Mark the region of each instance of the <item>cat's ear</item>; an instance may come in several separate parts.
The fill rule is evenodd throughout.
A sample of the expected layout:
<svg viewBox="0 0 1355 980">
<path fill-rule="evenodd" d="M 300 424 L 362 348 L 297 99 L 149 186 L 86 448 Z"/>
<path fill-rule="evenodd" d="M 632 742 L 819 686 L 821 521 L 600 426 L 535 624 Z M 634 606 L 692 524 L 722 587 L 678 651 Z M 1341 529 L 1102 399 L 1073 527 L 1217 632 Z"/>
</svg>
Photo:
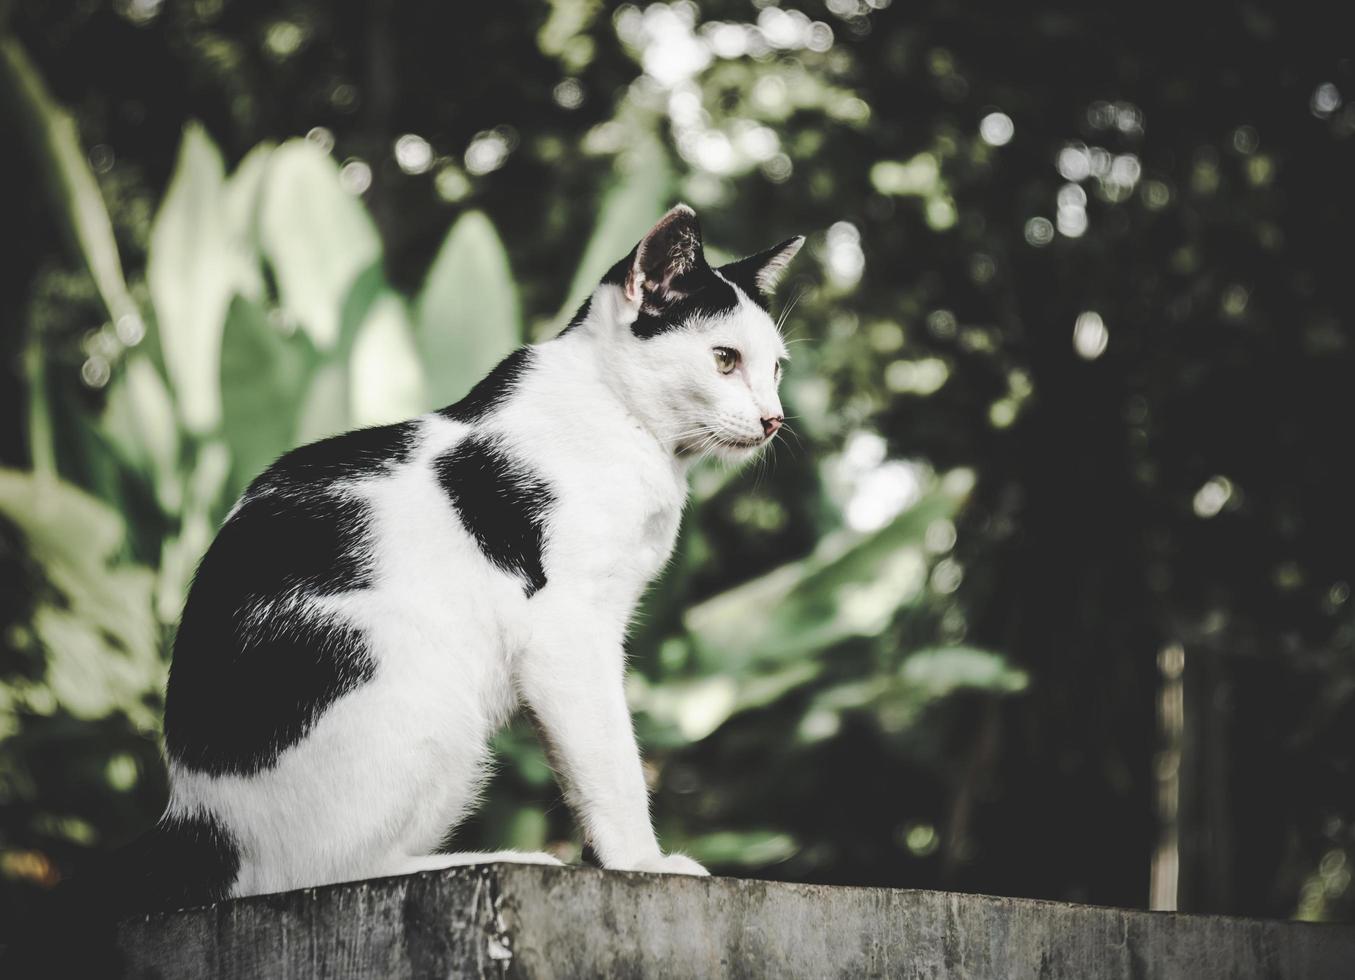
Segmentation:
<svg viewBox="0 0 1355 980">
<path fill-rule="evenodd" d="M 785 269 L 804 244 L 805 238 L 797 235 L 763 251 L 720 267 L 717 271 L 727 279 L 737 285 L 752 298 L 764 303 L 771 296 Z"/>
<path fill-rule="evenodd" d="M 680 279 L 705 265 L 700 226 L 694 211 L 685 204 L 678 204 L 665 214 L 637 245 L 624 282 L 626 299 L 637 306 L 660 307 L 683 296 Z"/>
</svg>

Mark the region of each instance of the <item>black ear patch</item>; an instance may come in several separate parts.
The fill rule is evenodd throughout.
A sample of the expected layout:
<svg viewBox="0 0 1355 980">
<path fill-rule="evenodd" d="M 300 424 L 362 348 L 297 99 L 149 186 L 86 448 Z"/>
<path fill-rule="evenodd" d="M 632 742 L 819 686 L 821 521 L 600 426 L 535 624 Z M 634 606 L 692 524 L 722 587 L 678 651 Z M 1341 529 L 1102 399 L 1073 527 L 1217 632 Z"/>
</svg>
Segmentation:
<svg viewBox="0 0 1355 980">
<path fill-rule="evenodd" d="M 631 328 L 632 334 L 642 339 L 650 339 L 663 333 L 681 328 L 695 320 L 727 314 L 737 310 L 739 303 L 738 293 L 731 285 L 707 267 L 678 281 L 680 290 L 670 294 L 666 303 L 660 307 L 643 306 Z"/>
<path fill-rule="evenodd" d="M 693 210 L 680 204 L 669 211 L 627 256 L 615 264 L 602 279 L 602 283 L 620 287 L 630 293 L 639 288 L 640 309 L 631 331 L 638 338 L 648 339 L 681 327 L 695 319 L 728 313 L 736 309 L 739 303 L 737 292 L 711 269 L 704 256 L 700 226 Z"/>
<path fill-rule="evenodd" d="M 681 203 L 670 210 L 626 257 L 616 263 L 603 278 L 601 283 L 621 287 L 633 303 L 638 300 L 641 306 L 631 332 L 643 340 L 680 328 L 696 319 L 728 314 L 738 308 L 740 289 L 765 310 L 780 274 L 805 242 L 800 235 L 754 255 L 712 270 L 704 257 L 700 226 L 694 211 Z M 575 318 L 586 316 L 586 307 Z"/>
<path fill-rule="evenodd" d="M 683 280 L 708 267 L 703 254 L 701 231 L 695 212 L 688 206 L 679 204 L 666 213 L 637 245 L 624 287 L 631 301 L 639 299 L 642 306 L 657 310 L 684 296 Z"/>
<path fill-rule="evenodd" d="M 751 298 L 764 308 L 768 308 L 770 298 L 783 272 L 802 246 L 805 240 L 803 236 L 795 236 L 763 251 L 720 267 L 719 273 L 737 285 Z"/>
</svg>

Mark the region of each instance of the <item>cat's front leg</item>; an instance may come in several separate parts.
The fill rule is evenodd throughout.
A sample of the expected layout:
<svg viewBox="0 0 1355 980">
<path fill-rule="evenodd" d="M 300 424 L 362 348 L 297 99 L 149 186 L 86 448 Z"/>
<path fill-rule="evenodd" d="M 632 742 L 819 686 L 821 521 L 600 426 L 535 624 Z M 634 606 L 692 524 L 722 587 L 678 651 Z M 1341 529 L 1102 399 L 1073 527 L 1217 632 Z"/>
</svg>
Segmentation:
<svg viewBox="0 0 1355 980">
<path fill-rule="evenodd" d="M 592 628 L 570 628 L 557 621 L 554 628 L 537 640 L 521 659 L 518 679 L 522 695 L 538 721 L 552 761 L 560 775 L 568 799 L 602 865 L 608 869 L 699 875 L 708 873 L 699 863 L 681 854 L 662 854 L 652 828 L 640 757 L 624 695 L 624 658 L 620 629 L 614 637 Z"/>
</svg>

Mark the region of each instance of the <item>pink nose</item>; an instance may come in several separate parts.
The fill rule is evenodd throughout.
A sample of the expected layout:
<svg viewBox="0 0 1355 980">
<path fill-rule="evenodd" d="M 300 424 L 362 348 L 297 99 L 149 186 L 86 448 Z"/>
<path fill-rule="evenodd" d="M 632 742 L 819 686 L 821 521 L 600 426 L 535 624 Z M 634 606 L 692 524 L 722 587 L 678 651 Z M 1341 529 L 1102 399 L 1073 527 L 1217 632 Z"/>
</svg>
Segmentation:
<svg viewBox="0 0 1355 980">
<path fill-rule="evenodd" d="M 761 419 L 761 424 L 765 437 L 770 437 L 775 434 L 782 424 L 783 420 L 783 416 L 766 417 Z"/>
</svg>

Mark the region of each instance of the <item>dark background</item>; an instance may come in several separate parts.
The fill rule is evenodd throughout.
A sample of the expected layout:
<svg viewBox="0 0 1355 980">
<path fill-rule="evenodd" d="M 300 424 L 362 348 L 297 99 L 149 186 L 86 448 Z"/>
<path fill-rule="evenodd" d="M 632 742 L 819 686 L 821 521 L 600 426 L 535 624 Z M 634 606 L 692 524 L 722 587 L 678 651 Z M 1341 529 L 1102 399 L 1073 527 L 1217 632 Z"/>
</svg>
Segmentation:
<svg viewBox="0 0 1355 980">
<path fill-rule="evenodd" d="M 257 143 L 306 137 L 331 147 L 350 180 L 380 234 L 383 289 L 414 297 L 453 222 L 482 211 L 504 244 L 528 341 L 556 330 L 589 241 L 608 241 L 603 215 L 632 240 L 675 199 L 697 207 L 710 245 L 740 255 L 799 232 L 810 237 L 780 296 L 794 355 L 785 391 L 797 432 L 764 467 L 700 477 L 678 556 L 634 637 L 635 700 L 663 838 L 725 873 L 823 882 L 945 888 L 1120 905 L 1350 921 L 1355 809 L 1355 675 L 1352 288 L 1355 132 L 1355 70 L 1348 31 L 1299 4 L 1057 6 L 935 2 L 720 3 L 609 7 L 583 0 L 480 4 L 207 0 L 0 3 L 7 69 L 0 77 L 0 352 L 0 462 L 18 472 L 34 468 L 34 387 L 49 405 L 57 473 L 126 521 L 127 537 L 109 563 L 155 571 L 171 541 L 193 554 L 188 515 L 157 498 L 144 464 L 107 448 L 97 430 L 134 348 L 163 370 L 146 273 L 152 228 L 172 181 L 185 124 L 196 119 L 232 171 Z M 154 820 L 164 795 L 154 731 L 173 602 L 159 604 L 142 686 L 90 706 L 56 679 L 63 643 L 37 621 L 42 607 L 75 609 L 12 498 L 0 498 L 0 771 L 0 908 L 8 911 Z M 145 341 L 108 342 L 117 320 L 92 280 L 16 59 L 67 110 L 109 216 L 131 297 L 148 321 Z M 547 846 L 574 858 L 579 844 L 527 732 L 512 731 L 488 805 L 457 843 Z M 287 307 L 266 261 L 260 311 Z M 430 155 L 400 164 L 393 147 L 415 133 Z M 208 436 L 184 435 L 184 459 L 202 459 Z"/>
</svg>

